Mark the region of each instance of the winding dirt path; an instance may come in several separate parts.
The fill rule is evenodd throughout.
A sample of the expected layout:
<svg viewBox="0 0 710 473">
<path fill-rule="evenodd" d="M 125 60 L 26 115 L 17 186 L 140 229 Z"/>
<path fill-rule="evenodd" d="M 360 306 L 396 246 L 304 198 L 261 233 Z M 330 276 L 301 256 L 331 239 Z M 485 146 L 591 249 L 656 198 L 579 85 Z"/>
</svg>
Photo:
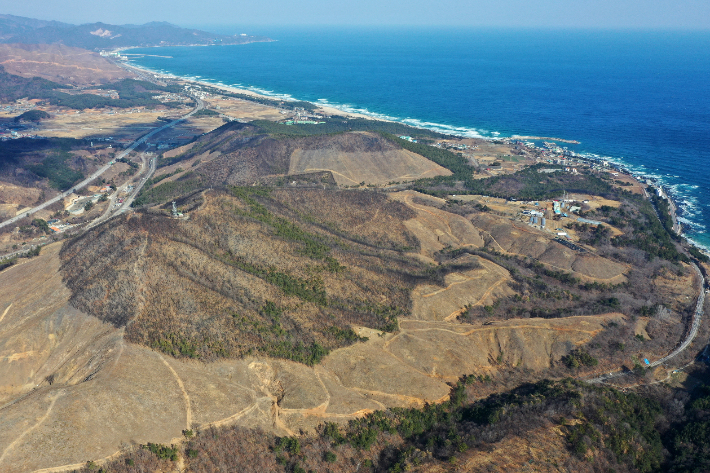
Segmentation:
<svg viewBox="0 0 710 473">
<path fill-rule="evenodd" d="M 339 176 L 355 184 L 360 184 L 351 178 L 349 177 L 348 177 L 341 173 L 330 169 L 320 168 L 307 168 L 301 173 L 320 172 L 330 172 Z M 290 177 L 292 175 L 296 175 L 294 174 L 290 174 L 286 177 Z"/>
<path fill-rule="evenodd" d="M 13 304 L 12 302 L 4 311 L 2 315 L 0 317 L 0 322 L 2 322 L 2 321 L 9 311 Z"/>
<path fill-rule="evenodd" d="M 5 448 L 3 452 L 0 456 L 0 465 L 8 453 L 28 434 L 34 430 L 42 424 L 49 416 L 58 398 L 62 396 L 64 392 L 60 391 L 53 396 L 51 400 L 50 404 L 43 416 L 38 419 L 32 426 L 28 428 L 24 431 L 12 442 Z"/>
<path fill-rule="evenodd" d="M 410 331 L 414 332 L 441 331 L 463 336 L 467 336 L 477 332 L 482 332 L 500 329 L 514 330 L 517 329 L 534 329 L 560 332 L 583 333 L 594 335 L 600 331 L 598 330 L 586 330 L 575 328 L 553 327 L 547 325 L 522 324 L 518 325 L 491 325 L 478 328 L 463 332 L 458 332 L 441 328 L 434 327 L 422 329 L 414 329 Z"/>
<path fill-rule="evenodd" d="M 486 233 L 491 239 L 498 247 L 501 253 L 506 254 L 512 254 L 510 253 L 502 247 L 492 235 L 489 231 L 483 230 L 479 230 L 483 233 Z"/>
<path fill-rule="evenodd" d="M 405 195 L 403 200 L 405 204 L 418 211 L 424 212 L 430 215 L 444 224 L 448 230 L 446 233 L 453 239 L 460 244 L 460 239 L 454 235 L 452 230 L 448 221 L 436 213 L 419 206 L 418 206 L 412 202 L 412 195 Z M 469 245 L 460 245 L 463 246 L 471 246 Z"/>
<path fill-rule="evenodd" d="M 78 463 L 53 467 L 45 468 L 33 471 L 32 473 L 59 473 L 79 470 L 86 466 L 86 462 L 81 462 L 83 463 Z M 95 461 L 95 463 L 103 463 L 115 460 L 116 459 L 125 453 L 125 450 L 117 450 L 116 452 L 98 461 Z"/>
<path fill-rule="evenodd" d="M 226 418 L 217 421 L 205 423 L 200 425 L 199 428 L 203 430 L 210 427 L 215 427 L 215 428 L 231 424 L 243 417 L 249 414 L 258 408 L 258 403 L 255 402 L 249 406 Z"/>
<path fill-rule="evenodd" d="M 477 306 L 482 305 L 485 299 L 492 294 L 492 292 L 505 282 L 508 281 L 508 278 L 501 278 L 489 287 L 486 291 L 481 297 L 478 301 L 471 305 L 473 307 Z M 443 319 L 443 320 L 447 322 L 451 322 L 455 321 L 457 317 L 463 313 L 467 309 L 465 307 L 456 311 L 455 311 Z"/>
<path fill-rule="evenodd" d="M 295 409 L 281 408 L 281 412 L 288 414 L 293 413 L 297 413 L 306 416 L 326 417 L 331 416 L 325 412 L 330 404 L 331 396 L 329 391 L 323 382 L 317 370 L 314 370 L 314 373 L 325 393 L 326 399 L 324 402 L 317 406 L 309 408 L 299 408 Z M 336 413 L 334 416 L 338 416 Z"/>
<path fill-rule="evenodd" d="M 395 394 L 372 390 L 363 389 L 363 388 L 352 387 L 351 389 L 354 391 L 367 394 L 390 398 L 399 402 L 403 402 L 406 404 L 422 406 L 427 403 L 432 404 L 440 403 L 447 400 L 450 396 L 448 394 L 439 399 L 432 401 L 425 401 L 419 398 L 400 394 Z M 371 398 L 372 401 L 384 406 L 384 404 Z"/>
<path fill-rule="evenodd" d="M 451 283 L 447 286 L 434 291 L 429 293 L 423 294 L 420 297 L 424 299 L 432 297 L 440 294 L 449 290 L 455 286 L 457 286 L 479 278 L 468 277 L 464 275 L 460 273 L 458 275 L 464 279 L 457 281 Z"/>
<path fill-rule="evenodd" d="M 156 354 L 166 367 L 169 369 L 180 388 L 183 398 L 185 402 L 186 414 L 186 429 L 191 429 L 192 419 L 192 412 L 190 398 L 181 379 L 177 373 L 172 367 L 164 358 L 163 356 L 156 352 Z"/>
</svg>

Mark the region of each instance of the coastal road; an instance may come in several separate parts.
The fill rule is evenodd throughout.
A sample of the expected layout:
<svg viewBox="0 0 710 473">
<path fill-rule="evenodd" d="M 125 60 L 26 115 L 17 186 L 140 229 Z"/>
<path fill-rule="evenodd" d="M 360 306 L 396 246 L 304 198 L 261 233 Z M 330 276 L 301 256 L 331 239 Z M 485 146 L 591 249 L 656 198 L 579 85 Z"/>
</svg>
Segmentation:
<svg viewBox="0 0 710 473">
<path fill-rule="evenodd" d="M 685 338 L 673 351 L 664 357 L 647 365 L 652 368 L 660 365 L 672 359 L 685 350 L 692 343 L 696 336 L 702 319 L 705 300 L 705 280 L 701 271 L 695 264 L 691 264 L 697 274 L 699 279 L 699 293 L 689 329 Z M 595 384 L 602 383 L 614 378 L 628 374 L 625 372 L 615 372 L 595 378 L 586 380 L 587 382 Z"/>
<path fill-rule="evenodd" d="M 119 215 L 125 212 L 130 209 L 132 204 L 136 197 L 140 192 L 146 181 L 152 176 L 156 169 L 156 157 L 152 157 L 149 161 L 149 168 L 146 174 L 136 186 L 134 190 L 124 201 L 122 205 L 114 215 Z"/>
<path fill-rule="evenodd" d="M 78 184 L 74 186 L 69 190 L 61 193 L 53 198 L 41 204 L 5 221 L 0 224 L 0 228 L 11 225 L 19 220 L 47 207 L 65 198 L 77 190 L 87 186 L 110 168 L 113 164 L 109 163 L 100 168 Z M 119 155 L 114 160 L 120 159 L 126 156 L 153 136 L 182 122 L 204 108 L 204 103 L 196 97 L 197 105 L 194 110 L 179 119 L 162 126 L 144 135 L 135 141 Z"/>
<path fill-rule="evenodd" d="M 672 219 L 673 224 L 672 228 L 675 233 L 682 236 L 682 227 L 677 217 L 677 209 L 675 204 L 673 200 L 661 189 L 663 196 L 669 204 L 670 215 Z M 645 197 L 650 201 L 659 220 L 662 221 L 660 215 L 659 211 L 651 199 L 649 194 L 646 189 L 647 188 L 642 187 Z M 654 191 L 655 191 L 655 187 L 651 187 Z"/>
</svg>

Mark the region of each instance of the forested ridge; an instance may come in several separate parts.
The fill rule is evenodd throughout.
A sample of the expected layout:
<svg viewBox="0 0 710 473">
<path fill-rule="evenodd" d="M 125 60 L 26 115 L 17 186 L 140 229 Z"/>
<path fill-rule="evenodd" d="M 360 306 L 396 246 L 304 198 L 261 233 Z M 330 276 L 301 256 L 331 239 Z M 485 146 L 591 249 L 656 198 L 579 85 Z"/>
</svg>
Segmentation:
<svg viewBox="0 0 710 473">
<path fill-rule="evenodd" d="M 26 78 L 5 72 L 4 67 L 0 66 L 0 100 L 7 102 L 13 102 L 22 98 L 43 100 L 50 105 L 62 106 L 78 110 L 107 107 L 130 108 L 143 106 L 153 108 L 159 105 L 167 107 L 177 107 L 175 103 L 168 102 L 163 103 L 153 98 L 155 94 L 150 91 L 165 92 L 179 92 L 183 90 L 176 86 L 160 86 L 149 82 L 127 79 L 105 86 L 101 88 L 117 90 L 120 98 L 116 99 L 94 94 L 68 94 L 61 89 L 69 89 L 73 87 L 60 84 L 39 77 Z"/>
<path fill-rule="evenodd" d="M 47 178 L 49 186 L 57 190 L 66 190 L 84 177 L 82 162 L 71 152 L 88 146 L 88 141 L 69 138 L 53 138 L 39 139 L 22 138 L 0 142 L 0 173 L 9 174 L 14 168 L 19 167 L 31 172 L 24 174 L 32 180 Z"/>
<path fill-rule="evenodd" d="M 405 140 L 383 131 L 380 141 L 415 152 L 451 170 L 454 175 L 416 181 L 413 188 L 429 194 L 446 195 L 454 189 L 485 195 L 531 199 L 555 198 L 562 190 L 600 195 L 620 200 L 619 208 L 604 206 L 584 213 L 605 223 L 601 225 L 571 223 L 581 240 L 609 263 L 629 266 L 615 282 L 591 282 L 532 257 L 500 250 L 487 238 L 483 247 L 454 248 L 447 246 L 432 255 L 438 266 L 418 262 L 407 253 L 421 245 L 403 224 L 416 216 L 411 208 L 389 201 L 384 192 L 266 187 L 253 180 L 244 186 L 219 186 L 199 164 L 173 182 L 168 179 L 185 171 L 180 167 L 153 177 L 135 203 L 144 206 L 132 219 L 69 243 L 62 252 L 64 277 L 77 307 L 125 329 L 127 338 L 178 358 L 213 359 L 263 355 L 315 366 L 332 350 L 363 340 L 350 327 L 357 324 L 387 332 L 397 331 L 399 319 L 411 309 L 410 290 L 420 284 L 444 287 L 446 273 L 478 268 L 473 264 L 459 268 L 466 253 L 494 263 L 509 272 L 511 293 L 491 303 L 466 306 L 458 317 L 463 322 L 487 323 L 506 318 L 550 318 L 623 312 L 624 317 L 609 319 L 588 345 L 570 349 L 544 376 L 571 376 L 601 366 L 629 364 L 629 372 L 643 384 L 654 375 L 640 364 L 638 352 L 659 353 L 682 336 L 682 322 L 670 321 L 656 282 L 687 280 L 687 257 L 677 244 L 666 218 L 659 219 L 650 203 L 593 174 L 538 173 L 539 165 L 512 174 L 473 180 L 474 169 L 460 154 Z M 661 385 L 627 393 L 570 379 L 543 380 L 480 398 L 479 393 L 497 380 L 479 374 L 464 377 L 452 387 L 449 401 L 417 408 L 389 408 L 350 421 L 347 425 L 323 424 L 315 433 L 285 437 L 239 427 L 185 431 L 185 443 L 173 445 L 148 444 L 109 465 L 107 472 L 170 469 L 181 458 L 188 471 L 380 471 L 457 471 L 477 456 L 564 471 L 616 472 L 705 471 L 710 390 L 685 391 Z M 170 166 L 215 149 L 227 150 L 232 163 L 238 152 L 243 152 L 264 175 L 282 168 L 293 143 L 319 139 L 305 129 L 260 123 L 228 125 L 195 141 L 193 148 L 158 162 Z M 149 309 L 137 313 L 130 295 L 138 288 L 109 287 L 117 269 L 111 261 L 99 261 L 83 253 L 109 247 L 120 241 L 128 248 L 146 248 L 139 280 L 150 284 L 158 270 L 165 276 L 160 286 L 144 289 Z M 485 206 L 442 201 L 441 208 L 462 215 L 480 229 L 495 212 Z M 530 446 L 541 440 L 550 444 L 547 457 L 514 451 L 515 442 Z M 187 220 L 168 219 L 171 198 L 190 216 Z M 687 298 L 672 307 L 679 320 L 687 316 L 694 302 Z M 137 267 L 135 255 L 125 254 L 116 259 L 130 268 Z M 374 209 L 390 218 L 385 224 L 370 221 Z M 340 136 L 349 121 L 324 129 Z M 636 333 L 637 317 L 645 317 L 643 333 Z M 625 233 L 614 238 L 610 225 Z M 511 449 L 511 453 L 491 454 L 501 448 Z"/>
</svg>

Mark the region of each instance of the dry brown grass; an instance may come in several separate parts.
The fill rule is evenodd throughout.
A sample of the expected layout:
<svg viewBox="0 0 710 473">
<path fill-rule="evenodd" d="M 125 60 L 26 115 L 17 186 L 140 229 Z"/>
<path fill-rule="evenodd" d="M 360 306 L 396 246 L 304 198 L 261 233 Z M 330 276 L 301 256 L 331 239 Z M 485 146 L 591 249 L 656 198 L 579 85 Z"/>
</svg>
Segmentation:
<svg viewBox="0 0 710 473">
<path fill-rule="evenodd" d="M 230 184 L 252 184 L 256 182 L 264 183 L 276 176 L 293 176 L 311 173 L 330 173 L 338 184 L 351 186 L 362 183 L 376 185 L 450 174 L 448 170 L 420 156 L 397 147 L 378 135 L 370 133 L 346 133 L 303 137 L 265 136 L 252 126 L 233 122 L 213 133 L 200 138 L 195 144 L 165 154 L 166 158 L 181 158 L 173 165 L 186 169 L 199 161 L 194 170 L 211 183 Z M 294 178 L 284 177 L 280 186 Z"/>
<path fill-rule="evenodd" d="M 330 246 L 327 253 L 348 268 L 342 273 L 329 273 L 323 260 L 306 256 L 302 242 L 274 234 L 274 228 L 242 213 L 250 210 L 248 200 L 219 191 L 204 192 L 203 201 L 181 202 L 189 211 L 189 220 L 172 220 L 159 209 L 110 222 L 71 242 L 62 253 L 63 273 L 72 290 L 62 285 L 56 246 L 44 250 L 41 256 L 1 272 L 0 325 L 0 392 L 13 405 L 2 411 L 0 445 L 13 445 L 0 464 L 0 470 L 21 471 L 104 458 L 133 442 L 175 443 L 184 428 L 238 425 L 263 428 L 278 435 L 296 435 L 326 421 L 343 422 L 384 407 L 412 407 L 445 400 L 452 382 L 464 374 L 491 375 L 494 382 L 479 383 L 482 394 L 497 392 L 546 376 L 574 375 L 559 360 L 574 348 L 584 346 L 601 359 L 596 371 L 609 370 L 633 355 L 660 353 L 680 339 L 678 320 L 649 320 L 645 330 L 653 341 L 634 341 L 636 323 L 626 324 L 621 314 L 545 319 L 476 320 L 472 323 L 401 319 L 397 333 L 387 334 L 372 328 L 377 306 L 346 310 L 330 301 L 410 304 L 410 294 L 429 285 L 445 290 L 458 275 L 496 267 L 491 261 L 468 255 L 442 261 L 441 269 L 423 265 L 405 254 L 423 250 L 405 226 L 425 209 L 450 222 L 456 216 L 418 200 L 411 207 L 374 192 L 281 189 L 252 197 L 274 215 L 281 216 Z M 339 324 L 370 340 L 334 349 L 315 369 L 292 361 L 246 356 L 242 350 L 274 342 L 273 317 L 262 309 L 268 299 L 284 310 L 279 325 L 302 340 L 316 340 L 332 348 L 347 344 L 322 329 Z M 229 251 L 255 265 L 274 265 L 298 278 L 321 277 L 330 304 L 324 307 L 283 292 L 280 288 L 217 257 Z M 198 346 L 201 358 L 221 357 L 220 348 L 235 349 L 226 358 L 207 363 L 186 359 L 178 346 L 180 360 L 123 340 L 125 329 L 131 338 L 147 345 L 171 332 Z M 113 327 L 68 305 L 71 297 L 74 305 L 121 326 L 131 316 L 127 329 Z M 468 451 L 456 465 L 438 463 L 443 472 L 472 460 L 485 452 Z M 659 269 L 658 278 L 682 285 L 685 277 Z M 626 349 L 606 358 L 610 340 L 626 342 Z M 511 452 L 511 470 L 526 459 L 523 448 Z M 238 308 L 248 321 L 258 325 L 237 325 L 230 313 Z M 459 268 L 457 258 L 471 259 L 482 268 Z M 205 468 L 224 464 L 224 458 L 217 456 Z M 545 465 L 539 452 L 532 455 L 541 470 Z M 540 432 L 530 437 L 532 443 L 547 438 Z M 320 465 L 309 452 L 309 467 Z M 316 442 L 311 453 L 323 448 Z M 349 458 L 343 449 L 338 458 Z M 442 301 L 441 312 L 450 310 Z"/>
<path fill-rule="evenodd" d="M 77 307 L 117 326 L 126 326 L 129 339 L 178 355 L 204 358 L 239 357 L 262 350 L 272 354 L 275 346 L 319 344 L 329 349 L 353 342 L 343 338 L 351 323 L 382 329 L 395 317 L 409 309 L 409 292 L 418 279 L 427 278 L 422 264 L 396 250 L 413 239 L 400 229 L 409 210 L 379 194 L 338 191 L 281 191 L 259 201 L 274 215 L 294 223 L 327 250 L 329 260 L 305 252 L 302 242 L 275 234 L 275 228 L 239 212 L 249 211 L 246 202 L 222 192 L 208 192 L 199 210 L 191 213 L 189 220 L 174 220 L 162 215 L 144 214 L 109 224 L 68 244 L 63 253 L 65 281 L 74 292 L 72 300 Z M 306 287 L 305 292 L 292 292 L 270 280 L 261 270 L 286 275 Z M 313 204 L 324 210 L 331 208 L 350 208 L 351 212 L 332 212 L 320 223 L 312 217 Z M 392 222 L 385 230 L 378 226 L 381 221 Z M 356 220 L 361 227 L 351 228 Z"/>
<path fill-rule="evenodd" d="M 1 44 L 0 49 L 0 63 L 8 73 L 25 77 L 39 77 L 63 84 L 70 84 L 83 86 L 88 85 L 112 82 L 124 78 L 135 78 L 134 74 L 111 63 L 97 53 L 78 48 L 70 47 L 60 44 Z"/>
<path fill-rule="evenodd" d="M 567 353 L 563 339 L 581 343 L 600 329 L 603 318 L 589 318 L 589 322 L 555 320 L 538 323 L 515 321 L 490 327 L 440 322 L 403 322 L 397 337 L 360 326 L 356 331 L 370 340 L 333 351 L 316 369 L 288 361 L 249 357 L 243 360 L 223 360 L 208 364 L 175 359 L 124 341 L 122 330 L 84 314 L 67 304 L 72 293 L 61 283 L 59 245 L 46 248 L 41 256 L 0 272 L 0 284 L 9 290 L 0 294 L 0 347 L 4 362 L 0 364 L 0 395 L 11 404 L 3 410 L 0 445 L 10 446 L 0 468 L 12 472 L 80 463 L 90 459 L 100 460 L 135 442 L 174 443 L 184 428 L 239 425 L 261 427 L 281 435 L 293 435 L 325 421 L 344 422 L 376 409 L 392 406 L 419 406 L 446 398 L 450 388 L 447 384 L 466 372 L 494 373 L 499 369 L 510 369 L 524 356 L 531 367 L 548 365 L 550 348 L 555 357 Z M 130 284 L 131 262 L 119 258 L 140 241 L 106 241 L 101 256 L 94 252 L 96 268 L 114 292 L 122 283 Z M 143 289 L 131 292 L 138 305 L 164 302 Z M 532 354 L 542 338 L 552 344 L 537 361 Z M 115 272 L 102 265 L 111 252 L 119 256 L 112 260 Z M 156 280 L 156 291 L 170 279 Z M 206 300 L 213 293 L 200 286 Z M 500 350 L 506 352 L 499 363 Z M 46 381 L 53 374 L 53 385 Z"/>
<path fill-rule="evenodd" d="M 217 111 L 232 118 L 236 118 L 250 121 L 253 120 L 279 120 L 284 118 L 284 115 L 280 114 L 278 109 L 265 105 L 245 100 L 227 97 L 212 97 L 206 100 L 206 104 Z"/>
<path fill-rule="evenodd" d="M 164 115 L 165 111 L 141 109 L 139 113 L 131 113 L 129 109 L 89 109 L 84 111 L 66 110 L 58 111 L 49 119 L 43 121 L 33 132 L 39 135 L 49 137 L 66 137 L 79 139 L 94 136 L 111 136 L 117 139 L 132 141 L 156 127 L 164 125 L 157 118 Z"/>
<path fill-rule="evenodd" d="M 513 255 L 534 258 L 554 270 L 570 272 L 583 280 L 596 281 L 611 284 L 618 284 L 627 281 L 624 275 L 628 270 L 629 266 L 592 254 L 586 253 L 582 254 L 553 241 L 553 235 L 534 229 L 527 225 L 500 218 L 486 213 L 478 213 L 471 216 L 472 221 L 476 227 L 482 230 L 487 240 L 486 246 L 493 250 Z"/>
<path fill-rule="evenodd" d="M 36 203 L 38 199 L 42 194 L 42 189 L 38 187 L 24 187 L 5 182 L 0 181 L 0 204 L 5 207 L 0 211 L 6 215 L 13 216 L 23 208 L 31 206 Z"/>
<path fill-rule="evenodd" d="M 297 174 L 318 171 L 330 171 L 339 185 L 355 185 L 362 183 L 380 185 L 395 181 L 407 181 L 444 175 L 451 175 L 450 171 L 414 153 L 397 147 L 373 133 L 349 133 L 334 136 L 324 140 L 302 140 L 291 154 L 289 174 Z"/>
</svg>

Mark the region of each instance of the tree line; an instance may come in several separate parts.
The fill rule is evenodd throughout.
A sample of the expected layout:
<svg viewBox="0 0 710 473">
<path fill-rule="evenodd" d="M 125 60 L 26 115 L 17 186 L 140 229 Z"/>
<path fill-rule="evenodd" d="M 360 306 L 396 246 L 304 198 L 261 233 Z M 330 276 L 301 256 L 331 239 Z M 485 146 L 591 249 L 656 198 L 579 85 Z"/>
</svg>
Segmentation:
<svg viewBox="0 0 710 473">
<path fill-rule="evenodd" d="M 650 388 L 637 393 L 590 385 L 570 379 L 540 381 L 476 400 L 471 395 L 473 386 L 486 381 L 482 376 L 463 376 L 452 388 L 447 401 L 418 408 L 392 408 L 371 413 L 342 425 L 325 421 L 312 433 L 299 436 L 279 436 L 239 426 L 183 432 L 186 441 L 181 445 L 148 444 L 102 467 L 104 472 L 126 472 L 162 461 L 162 470 L 168 470 L 182 456 L 187 472 L 246 471 L 306 473 L 324 471 L 335 473 L 354 471 L 398 473 L 428 468 L 440 471 L 459 471 L 460 466 L 479 455 L 485 455 L 491 468 L 517 466 L 546 469 L 552 465 L 567 471 L 604 471 L 693 473 L 710 470 L 710 389 L 705 384 L 691 394 L 662 387 Z M 503 439 L 510 439 L 525 444 L 539 443 L 539 433 L 554 431 L 563 438 L 562 450 L 554 445 L 537 445 L 547 450 L 544 458 L 527 456 L 522 460 L 502 449 L 496 457 L 489 454 Z M 87 473 L 92 465 L 88 465 L 80 472 Z"/>
</svg>

